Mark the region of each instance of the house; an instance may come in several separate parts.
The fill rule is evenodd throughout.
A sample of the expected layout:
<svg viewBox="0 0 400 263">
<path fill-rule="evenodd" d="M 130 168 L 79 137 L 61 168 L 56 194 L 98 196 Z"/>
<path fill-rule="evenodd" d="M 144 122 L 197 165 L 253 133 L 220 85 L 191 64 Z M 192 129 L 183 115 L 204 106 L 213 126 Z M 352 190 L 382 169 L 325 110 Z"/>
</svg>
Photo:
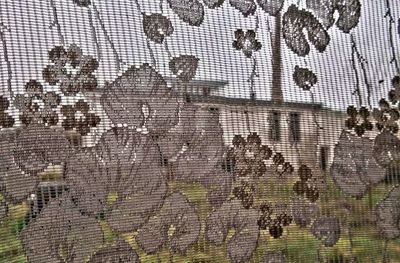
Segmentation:
<svg viewBox="0 0 400 263">
<path fill-rule="evenodd" d="M 249 133 L 257 133 L 260 137 L 263 144 L 267 145 L 276 152 L 281 152 L 285 158 L 296 167 L 301 163 L 324 171 L 328 170 L 333 160 L 333 150 L 343 128 L 346 118 L 346 113 L 326 108 L 322 104 L 295 102 L 285 102 L 281 100 L 273 100 L 269 101 L 252 99 L 232 98 L 218 96 L 216 91 L 229 83 L 222 81 L 215 81 L 193 80 L 182 88 L 177 81 L 173 83 L 174 90 L 184 91 L 187 100 L 199 106 L 203 110 L 216 112 L 223 130 L 224 141 L 226 145 L 231 145 L 234 135 L 241 135 L 246 138 Z"/>
</svg>

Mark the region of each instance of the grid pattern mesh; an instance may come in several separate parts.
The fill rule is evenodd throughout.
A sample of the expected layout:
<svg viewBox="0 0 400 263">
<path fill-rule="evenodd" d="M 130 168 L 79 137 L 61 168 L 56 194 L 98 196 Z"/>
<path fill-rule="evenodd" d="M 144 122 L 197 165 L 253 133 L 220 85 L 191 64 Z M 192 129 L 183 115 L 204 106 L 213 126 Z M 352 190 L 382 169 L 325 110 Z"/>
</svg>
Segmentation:
<svg viewBox="0 0 400 263">
<path fill-rule="evenodd" d="M 400 3 L 394 0 L 369 1 L 363 0 L 76 0 L 0 0 L 0 262 L 169 262 L 207 263 L 216 262 L 400 262 L 400 145 L 399 132 L 400 110 Z"/>
</svg>

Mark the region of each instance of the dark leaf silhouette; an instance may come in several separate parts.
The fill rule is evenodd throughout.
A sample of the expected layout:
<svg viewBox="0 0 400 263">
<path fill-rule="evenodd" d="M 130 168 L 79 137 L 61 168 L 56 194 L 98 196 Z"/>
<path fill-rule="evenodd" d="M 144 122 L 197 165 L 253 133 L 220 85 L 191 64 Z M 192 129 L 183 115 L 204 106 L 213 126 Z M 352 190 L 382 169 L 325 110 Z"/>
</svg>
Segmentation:
<svg viewBox="0 0 400 263">
<path fill-rule="evenodd" d="M 310 70 L 306 68 L 302 68 L 296 65 L 295 68 L 293 75 L 293 78 L 297 86 L 298 86 L 304 90 L 310 90 L 312 86 L 314 86 L 317 82 L 317 76 Z"/>
<path fill-rule="evenodd" d="M 254 0 L 229 0 L 229 2 L 231 5 L 232 6 L 238 10 L 246 17 L 255 13 L 257 7 Z"/>
<path fill-rule="evenodd" d="M 298 9 L 295 5 L 291 5 L 283 16 L 282 27 L 282 32 L 287 46 L 295 53 L 300 56 L 306 56 L 310 51 L 310 46 L 308 42 L 309 40 L 319 52 L 324 52 L 326 48 L 330 41 L 330 37 L 328 33 L 314 16 L 310 12 L 303 10 Z M 308 41 L 303 31 L 306 30 L 308 34 Z"/>
<path fill-rule="evenodd" d="M 329 28 L 333 25 L 335 21 L 334 17 L 335 7 L 336 0 L 332 1 L 333 0 L 306 0 L 306 4 L 307 8 L 311 9 L 324 26 L 325 28 Z"/>
<path fill-rule="evenodd" d="M 273 16 L 277 15 L 281 10 L 283 6 L 284 2 L 284 0 L 257 0 L 257 2 L 262 9 L 269 14 Z"/>
<path fill-rule="evenodd" d="M 200 0 L 167 0 L 171 8 L 178 16 L 181 20 L 187 23 L 192 26 L 200 26 L 202 23 L 204 19 L 204 9 L 203 5 L 198 1 Z"/>
<path fill-rule="evenodd" d="M 335 21 L 334 14 L 337 10 L 339 14 L 336 22 L 336 26 L 345 33 L 349 33 L 351 29 L 357 26 L 361 13 L 361 4 L 359 0 L 307 0 L 306 3 L 308 8 L 310 8 L 322 22 L 322 23 L 326 28 L 330 28 L 334 23 Z"/>
<path fill-rule="evenodd" d="M 172 58 L 169 63 L 169 67 L 172 73 L 176 75 L 179 79 L 185 82 L 187 82 L 191 80 L 195 77 L 198 65 L 199 59 L 194 56 L 190 55 L 180 55 L 182 56 Z"/>
<path fill-rule="evenodd" d="M 174 30 L 174 29 L 171 22 L 167 17 L 162 15 L 163 14 L 153 14 L 149 15 L 144 15 L 143 20 L 143 26 L 144 32 L 149 39 L 155 42 L 160 44 L 163 43 L 164 39 L 169 36 L 171 36 Z"/>
<path fill-rule="evenodd" d="M 220 7 L 224 2 L 226 0 L 203 0 L 204 3 L 207 7 L 212 8 Z"/>
</svg>

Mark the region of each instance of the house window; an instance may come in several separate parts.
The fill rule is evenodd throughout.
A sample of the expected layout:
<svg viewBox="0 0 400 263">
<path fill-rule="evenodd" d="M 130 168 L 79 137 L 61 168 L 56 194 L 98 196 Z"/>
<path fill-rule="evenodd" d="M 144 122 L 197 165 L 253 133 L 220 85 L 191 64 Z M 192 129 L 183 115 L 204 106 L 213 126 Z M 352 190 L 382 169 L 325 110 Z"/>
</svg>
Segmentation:
<svg viewBox="0 0 400 263">
<path fill-rule="evenodd" d="M 280 141 L 281 136 L 281 132 L 280 121 L 281 117 L 280 112 L 277 112 L 275 111 L 271 113 L 270 120 L 270 140 L 273 141 Z"/>
<path fill-rule="evenodd" d="M 212 112 L 217 112 L 218 113 L 219 112 L 219 108 L 215 107 L 211 107 L 208 109 Z"/>
<path fill-rule="evenodd" d="M 320 166 L 321 170 L 326 171 L 328 167 L 328 160 L 329 148 L 326 146 L 322 146 L 320 149 Z"/>
<path fill-rule="evenodd" d="M 293 112 L 289 114 L 289 118 L 290 136 L 290 140 L 293 142 L 299 142 L 300 140 L 301 133 L 300 126 L 300 117 L 299 113 Z"/>
</svg>

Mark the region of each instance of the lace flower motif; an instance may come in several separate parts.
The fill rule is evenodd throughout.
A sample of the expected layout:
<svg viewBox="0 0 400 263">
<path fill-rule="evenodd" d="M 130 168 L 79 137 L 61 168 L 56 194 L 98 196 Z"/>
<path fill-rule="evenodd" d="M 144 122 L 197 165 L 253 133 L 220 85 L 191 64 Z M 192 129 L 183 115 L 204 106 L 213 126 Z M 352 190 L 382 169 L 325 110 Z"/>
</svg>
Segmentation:
<svg viewBox="0 0 400 263">
<path fill-rule="evenodd" d="M 6 111 L 9 107 L 9 103 L 8 99 L 2 96 L 0 96 L 0 129 L 3 128 L 10 128 L 14 125 L 15 121 L 13 117 L 9 115 Z"/>
<path fill-rule="evenodd" d="M 367 131 L 372 131 L 373 129 L 373 125 L 369 119 L 370 117 L 370 111 L 366 108 L 361 106 L 359 110 L 358 110 L 353 106 L 352 105 L 347 108 L 347 115 L 349 116 L 345 123 L 346 127 L 351 130 L 353 130 L 354 128 L 355 133 L 360 137 Z"/>
<path fill-rule="evenodd" d="M 183 255 L 187 253 L 186 252 L 191 246 L 197 242 L 200 232 L 200 221 L 195 209 L 187 199 L 185 196 L 179 193 L 174 193 L 166 198 L 161 210 L 144 225 L 137 233 L 136 240 L 145 252 L 151 254 L 159 251 L 168 243 L 173 252 L 178 252 Z"/>
<path fill-rule="evenodd" d="M 82 7 L 87 7 L 91 4 L 91 0 L 73 0 L 73 1 L 77 6 Z"/>
<path fill-rule="evenodd" d="M 306 3 L 307 7 L 311 9 L 321 21 L 324 26 L 328 29 L 333 25 L 335 21 L 334 14 L 337 9 L 338 12 L 338 18 L 336 22 L 336 26 L 345 33 L 349 33 L 351 29 L 357 26 L 361 13 L 361 4 L 359 0 L 307 0 Z"/>
<path fill-rule="evenodd" d="M 281 251 L 268 251 L 262 258 L 260 262 L 263 263 L 284 263 L 286 262 L 284 253 Z"/>
<path fill-rule="evenodd" d="M 374 142 L 366 137 L 359 137 L 347 131 L 343 130 L 338 142 L 335 147 L 333 162 L 330 169 L 331 176 L 336 184 L 344 193 L 357 198 L 362 197 L 369 188 L 375 185 L 384 179 L 386 175 L 386 170 L 379 165 L 374 156 Z"/>
<path fill-rule="evenodd" d="M 131 67 L 113 82 L 107 86 L 101 97 L 101 104 L 114 125 L 124 124 L 131 128 L 145 130 L 154 136 L 158 135 L 162 135 L 176 125 L 178 121 L 179 104 L 176 96 L 172 90 L 168 87 L 166 82 L 160 74 L 148 64 L 142 64 L 139 68 Z"/>
<path fill-rule="evenodd" d="M 95 114 L 89 112 L 90 109 L 89 104 L 82 100 L 80 100 L 74 105 L 63 105 L 61 109 L 61 113 L 65 116 L 65 120 L 62 123 L 63 128 L 66 130 L 75 130 L 83 136 L 87 135 L 92 127 L 96 127 L 100 122 L 100 117 Z"/>
<path fill-rule="evenodd" d="M 236 39 L 233 43 L 233 47 L 237 49 L 238 50 L 242 50 L 242 51 L 246 57 L 250 58 L 252 55 L 253 51 L 258 51 L 261 49 L 262 45 L 256 38 L 256 32 L 253 30 L 247 30 L 246 33 L 241 29 L 237 29 L 235 32 L 235 39 Z"/>
<path fill-rule="evenodd" d="M 383 236 L 387 239 L 397 239 L 400 235 L 400 187 L 398 186 L 389 192 L 387 196 L 381 201 L 377 204 L 376 209 L 376 221 L 378 228 Z"/>
<path fill-rule="evenodd" d="M 257 5 L 256 5 L 254 0 L 229 0 L 230 5 L 242 13 L 244 17 L 246 17 L 254 14 L 257 8 Z"/>
<path fill-rule="evenodd" d="M 316 204 L 312 203 L 305 199 L 304 198 L 294 197 L 292 203 L 292 214 L 294 222 L 301 228 L 304 228 L 312 222 L 319 213 L 319 208 Z"/>
<path fill-rule="evenodd" d="M 389 101 L 393 104 L 395 104 L 400 101 L 400 76 L 396 76 L 391 80 L 392 88 L 394 88 L 390 90 L 388 95 L 389 99 Z"/>
<path fill-rule="evenodd" d="M 311 169 L 308 166 L 304 165 L 300 165 L 300 166 L 298 170 L 298 174 L 300 178 L 300 181 L 297 181 L 293 186 L 293 191 L 299 196 L 305 196 L 309 201 L 313 203 L 317 201 L 319 197 L 319 192 L 317 187 L 316 186 L 313 182 L 313 177 Z"/>
<path fill-rule="evenodd" d="M 258 224 L 260 228 L 264 230 L 268 229 L 270 234 L 274 238 L 280 238 L 283 233 L 283 227 L 290 225 L 293 219 L 288 208 L 286 204 L 276 204 L 274 209 L 270 203 L 265 203 L 265 202 L 260 205 L 260 216 L 258 220 Z"/>
<path fill-rule="evenodd" d="M 319 218 L 315 220 L 311 226 L 311 233 L 318 239 L 322 242 L 324 246 L 329 247 L 333 247 L 338 241 L 340 237 L 341 232 L 339 219 L 332 217 L 322 217 L 324 218 Z"/>
<path fill-rule="evenodd" d="M 317 82 L 317 76 L 310 70 L 306 68 L 302 68 L 296 65 L 295 68 L 293 75 L 293 78 L 297 86 L 298 86 L 304 90 L 306 91 L 311 89 L 311 87 L 315 85 Z"/>
<path fill-rule="evenodd" d="M 21 121 L 24 125 L 28 125 L 32 122 L 38 123 L 42 123 L 47 126 L 52 126 L 57 125 L 58 121 L 58 115 L 55 110 L 61 102 L 61 96 L 54 92 L 44 92 L 43 87 L 38 81 L 34 80 L 30 80 L 25 86 L 26 93 L 17 95 L 15 101 L 15 107 L 23 113 L 20 115 Z"/>
<path fill-rule="evenodd" d="M 104 216 L 110 227 L 117 232 L 128 232 L 140 228 L 160 207 L 164 200 L 167 189 L 166 180 L 159 166 L 160 155 L 156 145 L 150 137 L 124 128 L 113 128 L 102 135 L 96 146 L 90 149 L 82 149 L 69 158 L 66 167 L 65 177 L 70 187 L 70 192 L 81 212 L 93 217 Z"/>
<path fill-rule="evenodd" d="M 49 128 L 39 124 L 31 124 L 21 131 L 16 140 L 16 147 L 14 151 L 14 158 L 15 162 L 25 173 L 36 174 L 44 170 L 51 164 L 60 164 L 66 161 L 69 155 L 70 145 L 63 132 L 59 129 Z"/>
<path fill-rule="evenodd" d="M 267 160 L 272 156 L 272 150 L 268 146 L 262 145 L 260 137 L 257 133 L 253 133 L 248 136 L 246 140 L 240 135 L 235 135 L 232 141 L 233 147 L 228 151 L 228 156 L 234 163 L 234 172 L 237 177 L 259 177 L 263 175 L 266 171 L 266 164 L 263 162 Z"/>
<path fill-rule="evenodd" d="M 226 243 L 226 250 L 231 262 L 246 262 L 252 255 L 256 248 L 259 236 L 259 229 L 257 222 L 259 215 L 258 211 L 251 209 L 244 209 L 239 200 L 233 200 L 224 203 L 221 207 L 214 211 L 207 219 L 206 230 L 205 232 L 206 238 L 211 244 L 220 246 Z M 235 234 L 228 240 L 227 240 L 229 229 L 235 229 Z"/>
<path fill-rule="evenodd" d="M 95 252 L 96 248 L 103 244 L 103 235 L 101 227 L 95 219 L 82 215 L 78 208 L 73 202 L 68 195 L 52 200 L 42 211 L 40 215 L 23 230 L 21 237 L 25 253 L 29 262 L 36 263 L 71 262 L 85 262 L 85 259 Z"/>
<path fill-rule="evenodd" d="M 15 162 L 14 159 L 14 151 L 16 150 L 16 146 L 17 136 L 15 131 L 12 131 L 10 135 L 4 132 L 0 132 L 0 190 L 5 199 L 6 200 L 12 203 L 16 203 L 26 199 L 29 194 L 33 192 L 38 182 L 37 176 L 30 176 L 23 172 L 21 170 Z"/>
<path fill-rule="evenodd" d="M 291 5 L 283 16 L 282 24 L 283 23 L 282 29 L 283 37 L 285 40 L 287 46 L 295 53 L 300 56 L 306 56 L 310 51 L 310 46 L 308 42 L 309 40 L 319 52 L 324 52 L 326 48 L 330 41 L 330 36 L 319 21 L 313 15 L 313 14 L 307 11 L 298 9 L 295 5 Z M 305 28 L 308 34 L 308 39 L 303 32 Z"/>
<path fill-rule="evenodd" d="M 372 115 L 376 121 L 376 127 L 379 131 L 386 130 L 387 130 L 395 134 L 399 131 L 399 128 L 398 121 L 400 118 L 400 114 L 398 109 L 396 108 L 391 107 L 390 105 L 385 99 L 381 99 L 379 102 L 379 109 L 375 108 L 373 109 L 372 114 Z"/>
<path fill-rule="evenodd" d="M 117 240 L 116 244 L 109 245 L 99 250 L 92 256 L 88 262 L 91 263 L 115 262 L 140 263 L 140 260 L 138 255 L 126 241 L 122 240 Z"/>
<path fill-rule="evenodd" d="M 294 169 L 291 163 L 286 161 L 282 153 L 278 152 L 273 155 L 272 160 L 272 164 L 268 167 L 267 171 L 267 175 L 271 176 L 273 178 L 282 180 L 286 180 L 293 174 L 294 170 Z"/>
<path fill-rule="evenodd" d="M 45 81 L 51 85 L 55 85 L 59 84 L 60 88 L 64 95 L 68 96 L 73 95 L 73 96 L 82 91 L 91 91 L 97 87 L 97 80 L 93 73 L 99 66 L 97 60 L 90 56 L 83 55 L 81 48 L 74 44 L 66 50 L 61 46 L 57 46 L 50 50 L 48 55 L 52 64 L 46 66 L 43 70 L 43 77 Z"/>
</svg>

